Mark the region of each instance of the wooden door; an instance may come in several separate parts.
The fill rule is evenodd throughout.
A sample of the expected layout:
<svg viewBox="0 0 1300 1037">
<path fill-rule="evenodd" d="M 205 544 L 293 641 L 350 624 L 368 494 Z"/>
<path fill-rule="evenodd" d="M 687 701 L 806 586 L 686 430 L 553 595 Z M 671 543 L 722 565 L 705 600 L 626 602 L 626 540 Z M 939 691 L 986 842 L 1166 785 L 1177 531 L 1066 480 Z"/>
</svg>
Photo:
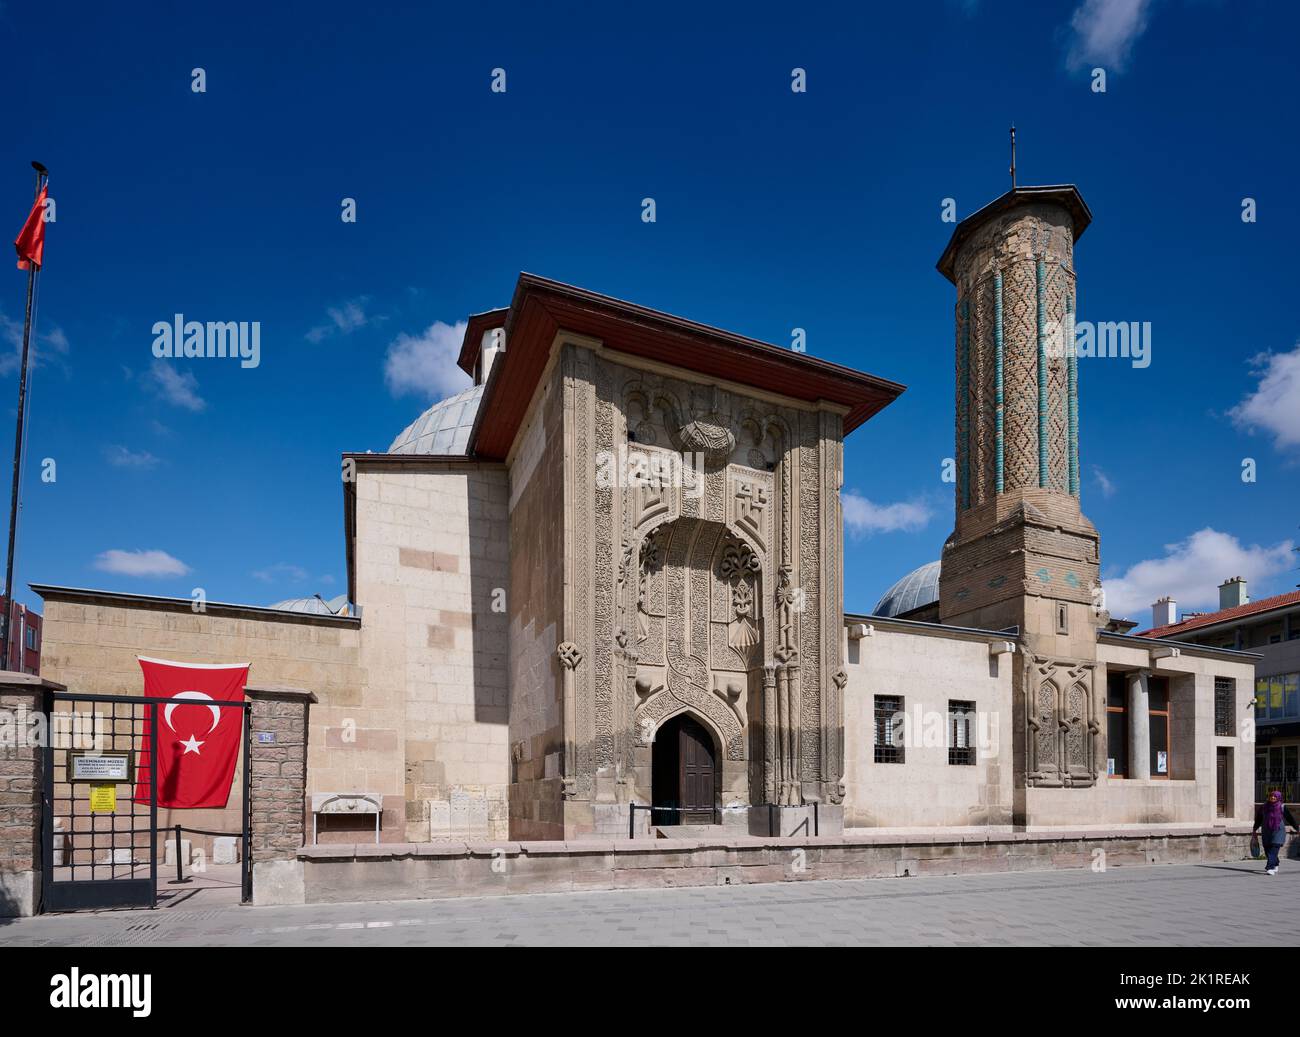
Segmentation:
<svg viewBox="0 0 1300 1037">
<path fill-rule="evenodd" d="M 680 803 L 683 809 L 681 824 L 711 824 L 715 822 L 716 763 L 712 740 L 707 731 L 697 722 L 686 716 L 679 727 L 679 777 Z"/>
</svg>

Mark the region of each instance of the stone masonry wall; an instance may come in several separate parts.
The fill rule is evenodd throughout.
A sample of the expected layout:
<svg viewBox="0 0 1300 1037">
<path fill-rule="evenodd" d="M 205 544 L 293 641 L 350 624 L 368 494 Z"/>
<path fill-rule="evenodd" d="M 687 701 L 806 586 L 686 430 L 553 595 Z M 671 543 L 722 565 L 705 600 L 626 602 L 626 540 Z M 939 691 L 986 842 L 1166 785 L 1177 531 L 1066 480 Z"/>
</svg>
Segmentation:
<svg viewBox="0 0 1300 1037">
<path fill-rule="evenodd" d="M 40 860 L 40 801 L 42 777 L 42 750 L 38 746 L 21 744 L 29 728 L 19 720 L 34 716 L 42 707 L 42 693 L 47 684 L 34 677 L 32 683 L 10 684 L 0 683 L 0 709 L 9 723 L 10 736 L 0 741 L 0 917 L 25 916 L 33 914 L 41 892 L 36 863 Z"/>
<path fill-rule="evenodd" d="M 635 839 L 413 845 L 382 847 L 364 844 L 307 848 L 299 855 L 304 868 L 302 896 L 308 903 L 426 899 L 547 892 L 727 885 L 767 882 L 973 874 L 1096 867 L 1100 860 L 1107 868 L 1246 859 L 1250 826 L 1229 827 L 1081 829 L 1044 835 L 948 830 L 915 839 L 871 833 L 816 838 Z"/>
<path fill-rule="evenodd" d="M 1012 653 L 991 658 L 989 645 L 1007 638 L 901 627 L 876 620 L 871 635 L 845 644 L 847 683 L 845 691 L 845 828 L 1010 825 L 1012 802 L 1012 678 L 1020 657 Z M 901 696 L 906 720 L 902 763 L 875 762 L 874 698 L 878 696 Z M 947 744 L 950 701 L 974 702 L 972 741 L 977 747 L 973 764 L 950 764 Z"/>
<path fill-rule="evenodd" d="M 510 669 L 512 680 L 510 715 L 511 776 L 509 837 L 513 838 L 564 838 L 564 821 L 561 782 L 564 749 L 563 706 L 556 651 L 563 625 L 564 593 L 564 520 L 563 375 L 558 364 L 522 438 L 510 474 L 509 520 L 513 550 L 510 571 Z"/>
<path fill-rule="evenodd" d="M 254 861 L 292 860 L 305 841 L 305 798 L 307 775 L 308 708 L 317 698 L 309 692 L 286 689 L 249 689 L 246 693 L 251 702 L 250 785 L 250 834 L 251 854 Z"/>
<path fill-rule="evenodd" d="M 415 459 L 397 466 L 370 467 L 359 458 L 356 480 L 356 595 L 362 618 L 360 662 L 365 674 L 362 700 L 349 711 L 332 711 L 327 721 L 325 753 L 330 761 L 358 754 L 362 728 L 375 765 L 365 769 L 366 787 L 351 789 L 385 795 L 385 841 L 463 838 L 504 838 L 507 832 L 508 743 L 507 614 L 509 540 L 505 517 L 507 489 L 504 465 Z M 401 807 L 401 822 L 389 825 L 388 803 Z M 356 833 L 332 832 L 320 841 L 357 838 Z M 313 788 L 317 791 L 343 791 L 319 784 L 313 755 Z"/>
</svg>

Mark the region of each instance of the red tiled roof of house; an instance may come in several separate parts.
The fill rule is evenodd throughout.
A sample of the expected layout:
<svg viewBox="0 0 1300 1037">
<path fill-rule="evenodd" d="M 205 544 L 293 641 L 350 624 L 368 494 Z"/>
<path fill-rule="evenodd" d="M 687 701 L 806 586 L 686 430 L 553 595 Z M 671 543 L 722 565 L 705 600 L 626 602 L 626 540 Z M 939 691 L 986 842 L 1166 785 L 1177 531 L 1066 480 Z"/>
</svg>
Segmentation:
<svg viewBox="0 0 1300 1037">
<path fill-rule="evenodd" d="M 1176 624 L 1168 625 L 1139 632 L 1133 636 L 1156 638 L 1165 638 L 1203 627 L 1212 626 L 1290 605 L 1300 605 L 1300 589 L 1294 591 L 1262 599 L 1231 608 L 1203 614 Z"/>
</svg>

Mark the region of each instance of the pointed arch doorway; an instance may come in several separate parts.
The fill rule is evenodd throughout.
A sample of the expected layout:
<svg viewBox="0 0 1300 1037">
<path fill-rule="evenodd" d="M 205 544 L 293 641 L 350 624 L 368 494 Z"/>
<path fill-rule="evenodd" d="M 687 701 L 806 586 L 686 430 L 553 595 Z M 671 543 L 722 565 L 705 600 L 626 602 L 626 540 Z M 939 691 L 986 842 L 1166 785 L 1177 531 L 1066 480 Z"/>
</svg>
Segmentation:
<svg viewBox="0 0 1300 1037">
<path fill-rule="evenodd" d="M 682 713 L 665 722 L 655 733 L 652 758 L 652 825 L 689 825 L 717 823 L 716 807 L 720 786 L 719 756 L 715 740 L 706 727 L 688 713 Z"/>
</svg>

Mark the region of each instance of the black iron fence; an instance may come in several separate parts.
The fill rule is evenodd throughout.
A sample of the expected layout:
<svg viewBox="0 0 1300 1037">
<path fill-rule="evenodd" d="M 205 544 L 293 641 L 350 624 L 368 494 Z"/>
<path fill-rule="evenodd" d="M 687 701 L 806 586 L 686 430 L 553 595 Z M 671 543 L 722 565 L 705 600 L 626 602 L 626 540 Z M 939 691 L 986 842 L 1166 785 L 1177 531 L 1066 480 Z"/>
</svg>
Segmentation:
<svg viewBox="0 0 1300 1037">
<path fill-rule="evenodd" d="M 1257 776 L 1255 781 L 1254 798 L 1256 803 L 1263 803 L 1270 791 L 1281 790 L 1284 803 L 1291 804 L 1300 803 L 1300 779 L 1293 775 L 1289 775 L 1285 777 L 1269 778 L 1261 778 Z"/>
<path fill-rule="evenodd" d="M 181 860 L 180 830 L 201 831 L 183 826 L 159 825 L 158 779 L 159 733 L 163 710 L 176 701 L 168 698 L 59 692 L 48 694 L 44 709 L 48 724 L 43 764 L 41 857 L 43 866 L 42 911 L 124 907 L 156 907 L 160 837 L 173 833 L 177 862 Z M 251 900 L 249 731 L 247 702 L 206 701 L 203 705 L 241 713 L 242 793 L 239 806 L 240 832 L 203 833 L 241 838 L 241 900 Z M 90 765 L 119 767 L 113 774 L 98 774 Z"/>
</svg>

